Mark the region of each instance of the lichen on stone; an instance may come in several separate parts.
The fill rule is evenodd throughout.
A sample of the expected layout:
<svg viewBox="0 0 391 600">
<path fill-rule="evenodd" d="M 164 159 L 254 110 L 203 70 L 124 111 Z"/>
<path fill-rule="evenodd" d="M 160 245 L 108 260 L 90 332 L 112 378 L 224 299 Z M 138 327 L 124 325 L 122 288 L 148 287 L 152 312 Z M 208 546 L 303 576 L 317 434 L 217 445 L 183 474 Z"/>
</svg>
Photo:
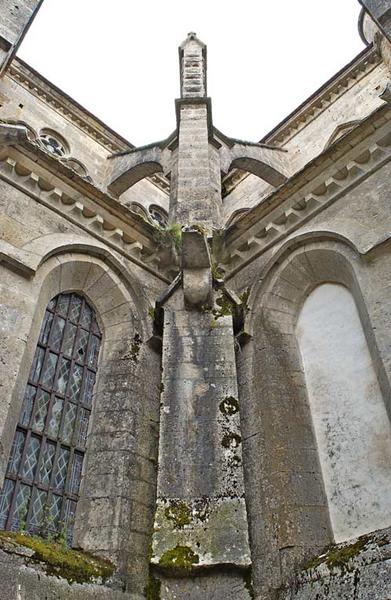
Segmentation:
<svg viewBox="0 0 391 600">
<path fill-rule="evenodd" d="M 238 447 L 241 443 L 241 436 L 237 434 L 230 432 L 228 432 L 223 435 L 222 442 L 221 442 L 223 447 L 226 448 L 231 448 Z"/>
<path fill-rule="evenodd" d="M 180 500 L 173 500 L 165 509 L 164 514 L 167 519 L 173 521 L 175 528 L 181 529 L 187 525 L 191 523 L 191 512 L 189 508 L 186 503 Z"/>
<path fill-rule="evenodd" d="M 0 531 L 0 547 L 9 552 L 10 546 L 15 548 L 15 552 L 19 546 L 31 549 L 34 553 L 27 559 L 30 561 L 40 563 L 48 575 L 61 577 L 65 579 L 70 583 L 102 583 L 111 577 L 115 569 L 114 565 L 109 561 L 100 557 L 94 556 L 86 552 L 72 549 L 60 543 L 29 535 L 19 532 L 14 532 Z"/>
<path fill-rule="evenodd" d="M 227 416 L 231 416 L 238 412 L 239 408 L 239 404 L 237 399 L 232 396 L 226 396 L 220 404 L 219 407 L 221 413 Z"/>
<path fill-rule="evenodd" d="M 167 551 L 162 555 L 158 564 L 162 567 L 174 569 L 181 571 L 191 571 L 194 566 L 199 563 L 199 557 L 190 547 L 177 545 L 177 546 Z"/>
<path fill-rule="evenodd" d="M 138 361 L 138 356 L 140 351 L 141 343 L 142 345 L 142 340 L 141 336 L 137 333 L 136 333 L 133 338 L 130 350 L 129 357 L 133 362 L 137 363 Z"/>
</svg>

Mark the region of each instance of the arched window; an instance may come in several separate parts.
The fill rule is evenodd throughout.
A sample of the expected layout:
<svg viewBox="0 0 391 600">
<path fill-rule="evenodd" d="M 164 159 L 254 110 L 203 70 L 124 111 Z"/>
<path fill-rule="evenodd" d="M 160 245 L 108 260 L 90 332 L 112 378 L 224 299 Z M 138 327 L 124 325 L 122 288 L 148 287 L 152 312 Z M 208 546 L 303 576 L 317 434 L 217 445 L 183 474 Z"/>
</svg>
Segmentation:
<svg viewBox="0 0 391 600">
<path fill-rule="evenodd" d="M 168 216 L 166 212 L 161 208 L 155 205 L 151 205 L 149 208 L 149 212 L 152 219 L 152 220 L 162 228 L 166 228 L 168 220 Z"/>
<path fill-rule="evenodd" d="M 49 129 L 40 130 L 39 139 L 41 143 L 48 152 L 58 157 L 63 157 L 69 154 L 69 147 L 65 139 L 56 132 Z"/>
<path fill-rule="evenodd" d="M 101 335 L 92 309 L 84 299 L 75 293 L 60 294 L 50 301 L 45 314 L 28 382 L 7 468 L 5 481 L 0 498 L 0 528 L 11 530 L 24 530 L 37 534 L 63 534 L 71 542 L 74 518 L 78 497 L 96 374 Z"/>
</svg>

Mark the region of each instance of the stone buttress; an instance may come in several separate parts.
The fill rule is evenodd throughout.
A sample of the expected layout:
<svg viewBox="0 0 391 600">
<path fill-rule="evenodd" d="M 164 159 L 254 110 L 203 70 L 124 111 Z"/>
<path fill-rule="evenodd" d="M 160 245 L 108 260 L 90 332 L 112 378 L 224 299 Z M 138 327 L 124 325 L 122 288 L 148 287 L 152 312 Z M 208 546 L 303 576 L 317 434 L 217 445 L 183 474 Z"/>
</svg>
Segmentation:
<svg viewBox="0 0 391 600">
<path fill-rule="evenodd" d="M 206 48 L 194 35 L 190 34 L 180 49 L 181 73 L 181 99 L 177 100 L 178 136 L 171 194 L 171 219 L 182 226 L 181 280 L 162 302 L 164 311 L 163 354 L 158 489 L 158 494 L 152 552 L 153 571 L 162 580 L 161 593 L 162 599 L 211 597 L 216 598 L 250 598 L 245 582 L 250 566 L 247 519 L 244 495 L 240 422 L 235 358 L 232 307 L 223 290 L 215 290 L 212 281 L 212 267 L 208 241 L 212 226 L 217 224 L 221 202 L 220 171 L 217 150 L 210 141 L 211 126 L 210 101 L 206 96 Z"/>
</svg>

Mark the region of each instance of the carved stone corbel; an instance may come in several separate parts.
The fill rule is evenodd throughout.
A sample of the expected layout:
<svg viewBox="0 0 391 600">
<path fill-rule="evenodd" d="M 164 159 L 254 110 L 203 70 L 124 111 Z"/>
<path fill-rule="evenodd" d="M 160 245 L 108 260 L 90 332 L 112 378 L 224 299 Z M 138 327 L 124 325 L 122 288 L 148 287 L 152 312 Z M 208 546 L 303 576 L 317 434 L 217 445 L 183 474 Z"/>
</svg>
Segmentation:
<svg viewBox="0 0 391 600">
<path fill-rule="evenodd" d="M 182 253 L 183 287 L 185 304 L 192 307 L 210 306 L 212 301 L 212 282 L 211 259 L 208 245 L 206 237 L 204 233 L 194 228 L 189 227 L 183 230 L 182 237 Z"/>
</svg>

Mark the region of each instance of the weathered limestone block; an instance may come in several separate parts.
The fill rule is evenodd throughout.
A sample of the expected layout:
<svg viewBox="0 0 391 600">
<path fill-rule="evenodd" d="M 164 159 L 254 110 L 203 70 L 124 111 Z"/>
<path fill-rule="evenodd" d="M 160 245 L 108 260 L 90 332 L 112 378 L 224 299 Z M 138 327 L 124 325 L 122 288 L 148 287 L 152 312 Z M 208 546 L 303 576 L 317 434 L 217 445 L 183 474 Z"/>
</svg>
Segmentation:
<svg viewBox="0 0 391 600">
<path fill-rule="evenodd" d="M 321 555 L 309 561 L 293 580 L 281 589 L 278 596 L 279 600 L 353 600 L 388 600 L 391 596 L 391 534 L 390 529 L 384 529 L 356 539 L 348 543 L 332 547 Z"/>
<path fill-rule="evenodd" d="M 179 289 L 165 307 L 163 353 L 163 373 L 161 403 L 160 458 L 152 563 L 158 573 L 163 572 L 162 588 L 167 587 L 167 593 L 163 598 L 175 598 L 175 590 L 192 590 L 189 598 L 199 598 L 203 591 L 214 588 L 208 578 L 190 583 L 178 582 L 176 576 L 190 571 L 196 574 L 212 567 L 232 566 L 238 585 L 243 587 L 243 577 L 250 566 L 250 560 L 242 469 L 241 437 L 232 324 L 232 317 L 227 306 L 217 303 L 212 311 L 185 310 L 183 292 Z M 240 592 L 237 598 L 248 598 L 248 592 Z M 226 581 L 222 586 L 222 590 L 228 586 Z"/>
</svg>

